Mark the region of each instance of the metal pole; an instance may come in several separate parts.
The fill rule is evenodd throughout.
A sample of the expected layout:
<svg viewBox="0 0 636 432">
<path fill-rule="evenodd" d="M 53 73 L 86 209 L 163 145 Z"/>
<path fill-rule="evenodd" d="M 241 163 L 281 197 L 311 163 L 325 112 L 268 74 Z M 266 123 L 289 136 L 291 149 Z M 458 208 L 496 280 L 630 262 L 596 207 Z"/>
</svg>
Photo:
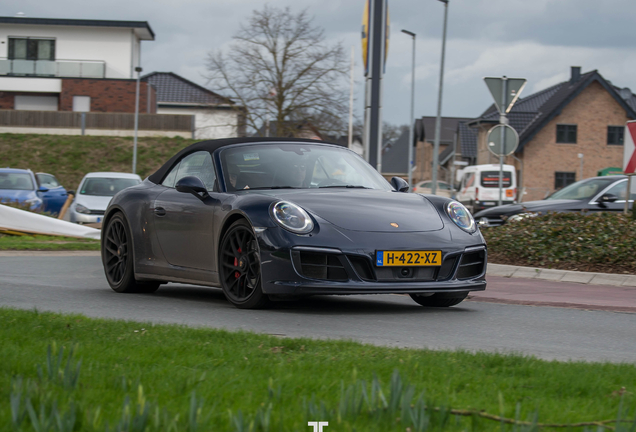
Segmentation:
<svg viewBox="0 0 636 432">
<path fill-rule="evenodd" d="M 352 45 L 351 54 L 350 82 L 350 85 L 349 117 L 348 142 L 348 146 L 349 150 L 352 146 L 353 138 L 353 112 L 354 90 L 354 55 L 355 51 Z"/>
<path fill-rule="evenodd" d="M 86 112 L 82 112 L 81 115 L 81 135 L 83 136 L 85 135 L 86 123 Z"/>
<path fill-rule="evenodd" d="M 142 68 L 138 66 L 134 69 L 137 73 L 136 91 L 135 104 L 134 129 L 134 137 L 133 154 L 132 173 L 136 175 L 137 159 L 137 153 L 138 127 L 139 107 L 140 79 L 140 75 Z"/>
<path fill-rule="evenodd" d="M 629 201 L 631 194 L 631 186 L 632 176 L 631 173 L 628 177 L 626 193 L 624 210 L 624 214 L 628 214 L 629 206 Z"/>
<path fill-rule="evenodd" d="M 445 54 L 446 33 L 447 23 L 448 4 L 449 0 L 438 0 L 444 2 L 444 19 L 443 30 L 442 49 L 440 71 L 438 101 L 435 136 L 433 154 L 432 178 L 431 193 L 435 196 L 437 187 L 437 174 L 439 158 L 439 151 L 441 127 L 441 112 L 442 102 L 443 82 L 443 78 Z"/>
<path fill-rule="evenodd" d="M 501 146 L 499 160 L 500 167 L 499 178 L 498 187 L 499 185 L 499 196 L 498 205 L 501 206 L 502 204 L 503 186 L 503 154 L 505 150 L 506 146 L 506 138 L 505 129 L 503 126 L 501 129 Z M 508 86 L 507 79 L 504 75 L 503 79 L 502 92 L 502 100 L 501 107 L 502 111 L 500 117 L 500 124 L 507 124 L 506 110 L 507 90 Z"/>
<path fill-rule="evenodd" d="M 409 131 L 408 154 L 408 180 L 409 188 L 412 189 L 413 185 L 413 154 L 414 132 L 414 107 L 415 85 L 415 63 L 416 41 L 416 34 L 406 30 L 402 30 L 402 32 L 412 37 L 412 72 L 411 97 L 410 118 Z"/>
</svg>

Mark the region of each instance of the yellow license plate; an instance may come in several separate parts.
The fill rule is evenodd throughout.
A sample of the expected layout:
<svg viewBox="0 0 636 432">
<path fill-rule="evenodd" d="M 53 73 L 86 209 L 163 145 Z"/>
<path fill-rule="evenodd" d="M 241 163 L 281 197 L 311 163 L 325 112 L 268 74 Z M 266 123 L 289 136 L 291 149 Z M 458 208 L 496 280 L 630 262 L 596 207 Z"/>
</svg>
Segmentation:
<svg viewBox="0 0 636 432">
<path fill-rule="evenodd" d="M 442 256 L 441 251 L 376 251 L 376 266 L 441 266 Z"/>
</svg>

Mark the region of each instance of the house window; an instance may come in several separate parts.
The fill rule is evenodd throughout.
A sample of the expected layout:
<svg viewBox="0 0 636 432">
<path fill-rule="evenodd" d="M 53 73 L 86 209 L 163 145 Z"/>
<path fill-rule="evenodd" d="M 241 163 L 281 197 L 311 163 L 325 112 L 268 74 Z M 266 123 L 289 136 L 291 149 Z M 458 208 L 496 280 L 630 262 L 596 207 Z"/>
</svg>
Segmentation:
<svg viewBox="0 0 636 432">
<path fill-rule="evenodd" d="M 575 172 L 555 172 L 555 190 L 558 190 L 575 182 L 576 181 L 575 176 Z"/>
<path fill-rule="evenodd" d="M 607 145 L 623 145 L 624 135 L 624 126 L 608 126 Z"/>
<path fill-rule="evenodd" d="M 9 37 L 8 58 L 11 60 L 44 60 L 55 61 L 55 39 L 35 38 L 15 38 Z"/>
<path fill-rule="evenodd" d="M 557 125 L 557 129 L 556 140 L 557 143 L 577 143 L 577 125 Z"/>
<path fill-rule="evenodd" d="M 90 112 L 90 104 L 91 100 L 90 96 L 73 96 L 73 105 L 72 107 L 74 112 Z"/>
</svg>

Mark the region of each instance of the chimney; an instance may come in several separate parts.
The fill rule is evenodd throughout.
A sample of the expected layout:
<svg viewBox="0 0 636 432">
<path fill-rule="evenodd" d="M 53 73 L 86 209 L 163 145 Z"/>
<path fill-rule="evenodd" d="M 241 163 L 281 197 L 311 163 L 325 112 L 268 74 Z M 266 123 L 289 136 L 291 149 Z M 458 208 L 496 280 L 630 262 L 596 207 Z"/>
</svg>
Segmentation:
<svg viewBox="0 0 636 432">
<path fill-rule="evenodd" d="M 570 83 L 573 84 L 577 83 L 580 79 L 581 75 L 581 67 L 577 66 L 572 66 L 571 69 L 571 76 Z"/>
</svg>

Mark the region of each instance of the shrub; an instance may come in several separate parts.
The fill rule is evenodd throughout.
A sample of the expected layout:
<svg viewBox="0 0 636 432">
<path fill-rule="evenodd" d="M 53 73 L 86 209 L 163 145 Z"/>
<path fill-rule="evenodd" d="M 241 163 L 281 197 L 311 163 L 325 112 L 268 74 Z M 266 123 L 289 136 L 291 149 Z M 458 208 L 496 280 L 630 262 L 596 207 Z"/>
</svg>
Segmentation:
<svg viewBox="0 0 636 432">
<path fill-rule="evenodd" d="M 584 213 L 551 213 L 505 224 L 504 226 L 481 230 L 488 244 L 489 261 L 497 263 L 558 268 L 570 270 L 627 273 L 636 272 L 636 234 L 636 221 L 627 215 L 606 212 Z"/>
</svg>

